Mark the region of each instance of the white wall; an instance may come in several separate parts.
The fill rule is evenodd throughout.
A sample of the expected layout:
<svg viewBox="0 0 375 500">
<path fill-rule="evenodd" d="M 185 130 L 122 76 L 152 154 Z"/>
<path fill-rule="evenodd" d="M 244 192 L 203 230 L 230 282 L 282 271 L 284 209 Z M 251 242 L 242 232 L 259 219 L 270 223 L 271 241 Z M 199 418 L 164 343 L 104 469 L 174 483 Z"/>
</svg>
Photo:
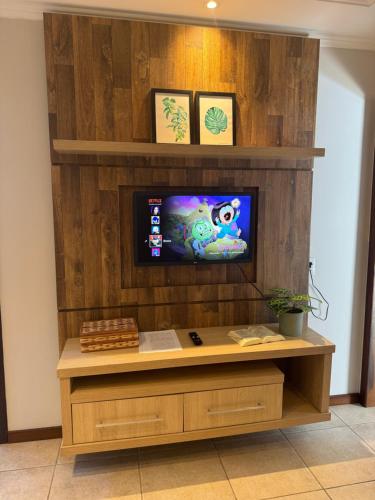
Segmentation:
<svg viewBox="0 0 375 500">
<path fill-rule="evenodd" d="M 2 314 L 6 388 L 9 430 L 59 425 L 59 390 L 55 370 L 58 357 L 53 222 L 50 169 L 43 31 L 42 21 L 20 21 L 0 19 L 0 58 L 1 64 L 0 87 L 0 301 Z"/>
<path fill-rule="evenodd" d="M 60 421 L 59 392 L 55 371 L 58 354 L 53 229 L 43 36 L 42 21 L 0 20 L 0 56 L 1 66 L 0 89 L 0 298 L 2 312 L 9 430 L 59 425 Z M 317 136 L 316 145 L 327 147 L 327 157 L 316 162 L 314 188 L 311 251 L 317 262 L 316 279 L 331 301 L 331 313 L 326 324 L 311 320 L 311 324 L 336 342 L 338 347 L 334 363 L 332 392 L 336 394 L 357 391 L 359 386 L 360 361 L 363 315 L 364 277 L 366 254 L 366 235 L 371 169 L 368 145 L 362 150 L 364 121 L 370 119 L 368 102 L 375 87 L 374 66 L 375 54 L 334 49 L 322 49 L 319 86 Z M 366 126 L 368 136 L 372 130 Z"/>
<path fill-rule="evenodd" d="M 330 302 L 329 317 L 325 323 L 310 317 L 310 325 L 335 342 L 337 347 L 334 357 L 331 394 L 342 394 L 359 391 L 360 381 L 367 260 L 368 234 L 373 155 L 375 142 L 375 116 L 374 109 L 375 87 L 375 53 L 340 49 L 322 49 L 320 59 L 316 137 L 316 145 L 326 147 L 326 157 L 315 161 L 310 256 L 316 259 L 316 270 L 315 279 Z"/>
</svg>

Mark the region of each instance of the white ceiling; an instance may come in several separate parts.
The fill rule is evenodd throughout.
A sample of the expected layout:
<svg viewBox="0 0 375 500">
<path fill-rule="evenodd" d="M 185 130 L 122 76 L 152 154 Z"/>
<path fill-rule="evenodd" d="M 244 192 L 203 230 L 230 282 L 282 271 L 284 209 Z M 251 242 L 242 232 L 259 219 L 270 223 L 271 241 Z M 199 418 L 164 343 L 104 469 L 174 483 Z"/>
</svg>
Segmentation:
<svg viewBox="0 0 375 500">
<path fill-rule="evenodd" d="M 368 7 L 354 4 L 317 0 L 218 0 L 220 6 L 214 10 L 206 9 L 206 0 L 58 0 L 57 2 L 25 0 L 0 0 L 0 17 L 40 18 L 42 10 L 91 13 L 115 16 L 131 16 L 162 20 L 178 20 L 184 18 L 185 22 L 199 22 L 209 24 L 217 24 L 285 32 L 304 33 L 321 38 L 324 45 L 375 50 L 375 5 Z"/>
</svg>

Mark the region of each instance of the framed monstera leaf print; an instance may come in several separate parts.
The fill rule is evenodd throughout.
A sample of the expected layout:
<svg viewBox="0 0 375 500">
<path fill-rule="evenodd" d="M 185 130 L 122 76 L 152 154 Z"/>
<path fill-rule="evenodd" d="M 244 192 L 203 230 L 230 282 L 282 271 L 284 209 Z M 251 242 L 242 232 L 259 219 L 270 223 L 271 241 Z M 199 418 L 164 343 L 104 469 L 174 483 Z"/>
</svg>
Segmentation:
<svg viewBox="0 0 375 500">
<path fill-rule="evenodd" d="M 192 144 L 193 112 L 193 92 L 186 90 L 151 89 L 152 109 L 152 135 L 153 142 L 160 143 L 187 144 Z"/>
<path fill-rule="evenodd" d="M 197 136 L 199 144 L 214 145 L 235 145 L 236 141 L 236 98 L 235 94 L 231 93 L 203 92 L 197 92 L 195 100 L 196 108 Z"/>
</svg>

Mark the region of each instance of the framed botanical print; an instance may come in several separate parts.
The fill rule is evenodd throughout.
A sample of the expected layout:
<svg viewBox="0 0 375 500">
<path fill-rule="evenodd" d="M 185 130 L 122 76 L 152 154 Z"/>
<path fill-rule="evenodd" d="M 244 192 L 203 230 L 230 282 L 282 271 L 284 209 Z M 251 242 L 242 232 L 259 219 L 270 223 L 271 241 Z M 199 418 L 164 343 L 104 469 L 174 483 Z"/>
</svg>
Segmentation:
<svg viewBox="0 0 375 500">
<path fill-rule="evenodd" d="M 152 109 L 152 142 L 161 143 L 188 144 L 192 144 L 193 116 L 193 92 L 186 90 L 151 89 Z"/>
<path fill-rule="evenodd" d="M 199 144 L 214 145 L 236 145 L 236 95 L 232 93 L 206 92 L 197 92 L 195 99 L 197 139 Z"/>
</svg>

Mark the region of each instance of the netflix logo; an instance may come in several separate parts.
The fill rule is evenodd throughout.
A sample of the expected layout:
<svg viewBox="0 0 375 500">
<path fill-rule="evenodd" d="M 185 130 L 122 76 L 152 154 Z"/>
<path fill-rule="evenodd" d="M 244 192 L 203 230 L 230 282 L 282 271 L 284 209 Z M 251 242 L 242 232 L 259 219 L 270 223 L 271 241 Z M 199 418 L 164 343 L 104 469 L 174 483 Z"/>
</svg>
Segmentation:
<svg viewBox="0 0 375 500">
<path fill-rule="evenodd" d="M 149 198 L 148 200 L 148 204 L 151 205 L 161 205 L 162 203 L 162 199 L 160 198 Z"/>
</svg>

